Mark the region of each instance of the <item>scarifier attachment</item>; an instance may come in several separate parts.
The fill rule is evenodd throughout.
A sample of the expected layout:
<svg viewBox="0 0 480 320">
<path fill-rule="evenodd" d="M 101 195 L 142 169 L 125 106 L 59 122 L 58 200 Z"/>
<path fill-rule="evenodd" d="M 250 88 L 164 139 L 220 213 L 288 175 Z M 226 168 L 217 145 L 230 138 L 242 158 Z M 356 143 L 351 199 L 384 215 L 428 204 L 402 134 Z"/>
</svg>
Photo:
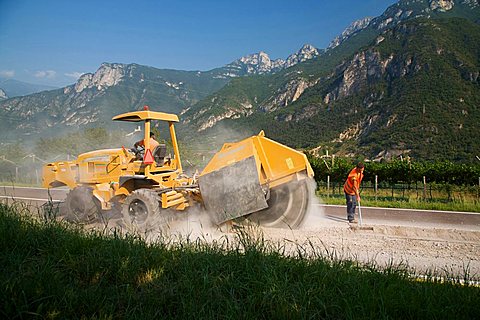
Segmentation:
<svg viewBox="0 0 480 320">
<path fill-rule="evenodd" d="M 255 159 L 253 156 L 242 160 L 233 164 L 199 177 L 199 184 L 202 197 L 207 208 L 213 215 L 213 219 L 216 224 L 220 224 L 226 221 L 235 219 L 246 214 L 261 210 L 268 207 L 265 196 L 260 184 L 256 168 Z"/>
<path fill-rule="evenodd" d="M 199 185 L 204 204 L 212 216 L 214 221 L 218 224 L 241 217 L 245 217 L 251 221 L 268 226 L 284 226 L 297 227 L 302 221 L 308 208 L 309 200 L 309 194 L 307 187 L 307 178 L 313 177 L 313 171 L 304 154 L 269 139 L 265 138 L 262 130 L 259 135 L 251 137 L 237 143 L 225 144 L 206 166 L 199 178 Z"/>
</svg>

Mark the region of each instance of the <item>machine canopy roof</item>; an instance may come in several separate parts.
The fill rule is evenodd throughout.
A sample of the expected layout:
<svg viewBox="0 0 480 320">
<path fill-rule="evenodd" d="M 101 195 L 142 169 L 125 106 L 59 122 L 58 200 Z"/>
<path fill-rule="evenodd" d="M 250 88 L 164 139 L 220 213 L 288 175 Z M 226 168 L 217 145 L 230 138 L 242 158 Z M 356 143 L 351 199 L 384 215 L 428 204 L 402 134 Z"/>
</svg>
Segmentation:
<svg viewBox="0 0 480 320">
<path fill-rule="evenodd" d="M 138 122 L 148 120 L 159 120 L 173 122 L 179 122 L 178 116 L 174 114 L 170 114 L 166 113 L 150 111 L 136 111 L 134 112 L 130 112 L 118 115 L 112 118 L 112 120 L 117 121 L 123 121 Z"/>
</svg>

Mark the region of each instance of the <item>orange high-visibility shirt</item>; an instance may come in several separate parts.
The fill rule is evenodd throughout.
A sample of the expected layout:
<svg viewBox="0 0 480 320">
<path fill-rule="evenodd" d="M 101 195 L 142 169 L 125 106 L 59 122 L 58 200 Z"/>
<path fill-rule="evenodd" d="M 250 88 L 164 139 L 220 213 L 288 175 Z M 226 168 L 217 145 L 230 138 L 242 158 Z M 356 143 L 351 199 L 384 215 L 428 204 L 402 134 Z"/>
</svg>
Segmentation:
<svg viewBox="0 0 480 320">
<path fill-rule="evenodd" d="M 344 192 L 350 195 L 355 195 L 359 192 L 360 184 L 364 176 L 362 172 L 357 172 L 356 168 L 355 168 L 350 171 L 350 172 L 344 185 Z"/>
<path fill-rule="evenodd" d="M 156 147 L 160 144 L 154 139 L 150 137 L 150 145 L 149 149 L 153 152 L 155 148 Z M 142 140 L 139 144 L 140 146 L 144 146 L 145 144 L 144 145 L 144 140 Z"/>
</svg>

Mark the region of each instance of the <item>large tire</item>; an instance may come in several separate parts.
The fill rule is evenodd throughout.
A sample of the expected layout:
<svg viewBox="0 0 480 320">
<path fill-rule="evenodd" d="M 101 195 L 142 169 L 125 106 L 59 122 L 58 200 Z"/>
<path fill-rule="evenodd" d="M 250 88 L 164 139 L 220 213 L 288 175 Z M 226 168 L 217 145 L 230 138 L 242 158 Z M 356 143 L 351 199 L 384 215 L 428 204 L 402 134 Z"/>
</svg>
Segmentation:
<svg viewBox="0 0 480 320">
<path fill-rule="evenodd" d="M 124 221 L 127 227 L 133 231 L 140 232 L 146 232 L 151 231 L 154 226 L 154 221 L 160 212 L 160 197 L 156 192 L 150 189 L 139 189 L 134 191 L 126 197 L 122 209 L 122 213 Z"/>
<path fill-rule="evenodd" d="M 270 198 L 267 200 L 268 208 L 253 213 L 247 217 L 247 221 L 249 221 L 266 227 L 285 228 L 298 228 L 302 223 L 310 206 L 310 202 L 311 192 L 308 179 L 305 179 L 300 180 L 287 183 L 279 186 L 270 190 Z"/>
<path fill-rule="evenodd" d="M 68 193 L 66 199 L 65 203 L 66 209 L 65 220 L 76 223 L 89 223 L 94 222 L 98 218 L 100 214 L 101 206 L 100 202 L 95 197 L 93 194 L 93 189 L 89 187 L 81 186 L 73 189 Z"/>
</svg>

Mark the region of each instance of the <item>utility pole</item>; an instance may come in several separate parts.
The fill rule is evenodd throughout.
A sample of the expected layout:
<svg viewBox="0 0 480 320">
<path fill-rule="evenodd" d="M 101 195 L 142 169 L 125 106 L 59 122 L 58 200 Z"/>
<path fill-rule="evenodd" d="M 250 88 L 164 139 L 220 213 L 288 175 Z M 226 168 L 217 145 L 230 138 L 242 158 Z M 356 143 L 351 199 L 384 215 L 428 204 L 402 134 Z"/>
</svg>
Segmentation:
<svg viewBox="0 0 480 320">
<path fill-rule="evenodd" d="M 0 159 L 1 160 L 2 160 L 9 163 L 13 164 L 15 167 L 15 181 L 18 181 L 18 172 L 19 167 L 18 167 L 16 162 L 11 161 L 7 159 L 6 158 L 5 156 L 1 156 Z"/>
</svg>

